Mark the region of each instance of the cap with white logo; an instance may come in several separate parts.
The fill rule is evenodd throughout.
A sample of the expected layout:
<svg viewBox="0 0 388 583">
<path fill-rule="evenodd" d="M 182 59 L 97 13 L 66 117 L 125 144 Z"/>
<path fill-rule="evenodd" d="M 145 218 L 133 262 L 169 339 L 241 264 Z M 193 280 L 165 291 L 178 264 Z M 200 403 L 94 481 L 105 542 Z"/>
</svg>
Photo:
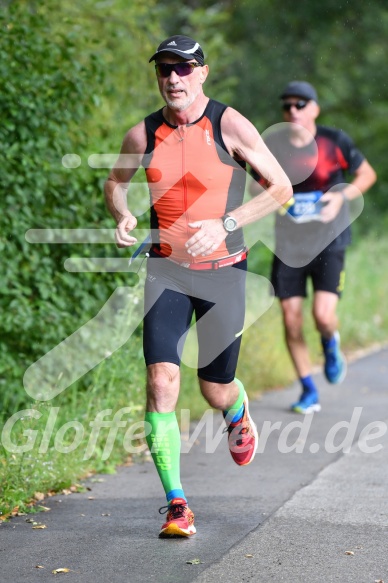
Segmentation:
<svg viewBox="0 0 388 583">
<path fill-rule="evenodd" d="M 175 35 L 168 38 L 161 43 L 154 54 L 150 59 L 149 62 L 154 61 L 162 52 L 168 52 L 176 54 L 185 59 L 190 60 L 195 59 L 200 65 L 204 65 L 205 60 L 203 51 L 200 45 L 193 39 L 189 37 L 181 35 Z"/>
</svg>

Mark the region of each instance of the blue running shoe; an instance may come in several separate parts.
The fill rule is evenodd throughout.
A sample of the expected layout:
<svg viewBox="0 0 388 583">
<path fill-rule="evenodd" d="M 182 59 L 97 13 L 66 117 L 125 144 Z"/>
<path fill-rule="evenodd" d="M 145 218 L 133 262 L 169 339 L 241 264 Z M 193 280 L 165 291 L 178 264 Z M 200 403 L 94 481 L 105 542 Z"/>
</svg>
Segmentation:
<svg viewBox="0 0 388 583">
<path fill-rule="evenodd" d="M 339 384 L 344 380 L 347 370 L 347 366 L 344 354 L 340 351 L 340 336 L 338 331 L 336 331 L 331 339 L 329 340 L 322 339 L 322 345 L 325 359 L 324 372 L 327 381 L 333 384 Z"/>
<path fill-rule="evenodd" d="M 308 391 L 304 391 L 301 396 L 299 401 L 291 405 L 291 410 L 298 413 L 304 414 L 308 414 L 321 411 L 321 405 L 319 404 L 319 400 L 318 393 L 314 391 L 315 392 Z"/>
</svg>

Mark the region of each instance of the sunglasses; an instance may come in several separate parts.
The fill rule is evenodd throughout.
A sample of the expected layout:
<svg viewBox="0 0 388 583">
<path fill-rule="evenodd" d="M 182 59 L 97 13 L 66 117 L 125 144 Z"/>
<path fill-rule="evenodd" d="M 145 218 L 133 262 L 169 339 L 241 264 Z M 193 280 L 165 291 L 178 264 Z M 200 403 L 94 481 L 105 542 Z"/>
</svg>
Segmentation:
<svg viewBox="0 0 388 583">
<path fill-rule="evenodd" d="M 196 62 L 182 62 L 180 63 L 169 64 L 165 63 L 159 63 L 155 64 L 156 73 L 158 77 L 167 78 L 170 76 L 173 71 L 179 76 L 183 77 L 191 74 L 196 67 L 201 67 L 202 65 Z"/>
<path fill-rule="evenodd" d="M 298 110 L 304 109 L 307 105 L 310 102 L 306 100 L 300 100 L 295 103 L 286 102 L 282 104 L 282 110 L 286 112 L 290 112 L 291 108 L 294 107 Z"/>
</svg>

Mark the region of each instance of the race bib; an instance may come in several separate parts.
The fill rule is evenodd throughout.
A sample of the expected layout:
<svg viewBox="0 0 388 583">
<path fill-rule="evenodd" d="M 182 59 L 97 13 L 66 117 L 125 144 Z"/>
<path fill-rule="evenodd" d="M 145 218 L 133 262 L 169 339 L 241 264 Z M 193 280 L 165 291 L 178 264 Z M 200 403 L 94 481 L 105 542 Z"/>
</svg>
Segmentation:
<svg viewBox="0 0 388 583">
<path fill-rule="evenodd" d="M 319 200 L 323 194 L 323 192 L 319 190 L 303 193 L 294 193 L 293 198 L 294 202 L 287 210 L 287 216 L 295 222 L 300 223 L 321 220 L 320 212 L 324 204 Z"/>
</svg>

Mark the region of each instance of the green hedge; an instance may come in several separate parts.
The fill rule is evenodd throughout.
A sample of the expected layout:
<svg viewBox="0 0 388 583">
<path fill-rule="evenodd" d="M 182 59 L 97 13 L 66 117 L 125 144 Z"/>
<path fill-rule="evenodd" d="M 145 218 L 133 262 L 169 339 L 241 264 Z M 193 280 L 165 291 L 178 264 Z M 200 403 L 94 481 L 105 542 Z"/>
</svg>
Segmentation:
<svg viewBox="0 0 388 583">
<path fill-rule="evenodd" d="M 55 33 L 44 12 L 29 10 L 27 6 L 12 4 L 0 15 L 0 77 L 3 81 L 0 104 L 0 146 L 3 154 L 0 175 L 2 190 L 0 220 L 0 248 L 2 255 L 2 269 L 0 281 L 1 333 L 0 348 L 2 356 L 0 364 L 0 409 L 5 417 L 29 401 L 21 383 L 25 369 L 85 322 L 99 310 L 117 284 L 117 279 L 110 274 L 68 273 L 62 264 L 70 256 L 111 255 L 115 253 L 115 245 L 66 245 L 34 244 L 27 242 L 25 234 L 30 229 L 48 229 L 114 227 L 104 205 L 102 190 L 103 175 L 89 168 L 82 158 L 88 147 L 88 136 L 83 127 L 95 111 L 98 89 L 102 81 L 102 70 L 92 51 L 78 49 L 82 44 L 82 30 L 78 30 L 76 42 L 70 27 L 66 33 Z M 70 169 L 63 166 L 61 157 L 74 151 L 81 156 L 81 167 Z"/>
</svg>

